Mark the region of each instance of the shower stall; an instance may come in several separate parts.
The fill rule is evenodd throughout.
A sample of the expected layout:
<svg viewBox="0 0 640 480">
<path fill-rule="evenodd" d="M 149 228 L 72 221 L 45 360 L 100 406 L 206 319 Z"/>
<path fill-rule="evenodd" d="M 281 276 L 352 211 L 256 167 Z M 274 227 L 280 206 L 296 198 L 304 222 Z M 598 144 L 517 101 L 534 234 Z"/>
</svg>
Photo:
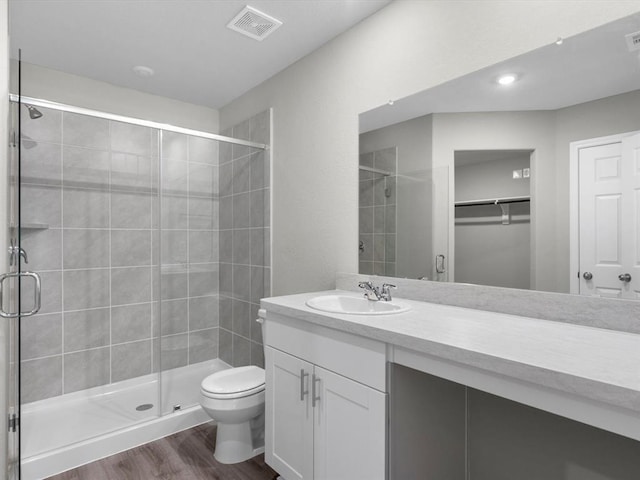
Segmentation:
<svg viewBox="0 0 640 480">
<path fill-rule="evenodd" d="M 269 220 L 271 111 L 265 111 L 229 129 L 222 136 L 17 96 L 12 98 L 15 135 L 11 151 L 11 251 L 19 281 L 11 290 L 13 302 L 5 302 L 3 314 L 19 317 L 13 320 L 14 428 L 10 459 L 14 478 L 39 479 L 209 420 L 198 404 L 200 381 L 210 373 L 236 365 L 264 365 L 261 331 L 255 323 L 260 299 L 270 292 Z"/>
</svg>

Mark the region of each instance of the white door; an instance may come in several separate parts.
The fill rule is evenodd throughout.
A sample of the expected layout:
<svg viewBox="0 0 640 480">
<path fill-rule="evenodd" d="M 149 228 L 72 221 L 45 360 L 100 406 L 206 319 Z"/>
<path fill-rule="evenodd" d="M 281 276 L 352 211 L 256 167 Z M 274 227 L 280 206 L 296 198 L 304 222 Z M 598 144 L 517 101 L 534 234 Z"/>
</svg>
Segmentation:
<svg viewBox="0 0 640 480">
<path fill-rule="evenodd" d="M 627 167 L 624 171 L 627 193 L 623 221 L 623 252 L 625 252 L 624 269 L 623 275 L 629 275 L 631 280 L 623 282 L 623 298 L 640 300 L 640 132 L 632 136 L 625 137 L 622 142 L 622 155 Z"/>
<path fill-rule="evenodd" d="M 579 200 L 580 294 L 617 298 L 639 298 L 640 280 L 637 260 L 640 256 L 638 247 L 640 194 L 640 134 L 622 137 L 620 141 L 579 149 Z"/>
<path fill-rule="evenodd" d="M 315 480 L 384 480 L 386 473 L 385 469 L 386 451 L 386 394 L 316 366 L 314 379 L 316 387 L 311 390 L 316 394 L 314 413 L 315 432 L 314 467 Z"/>
<path fill-rule="evenodd" d="M 266 436 L 265 461 L 287 480 L 311 480 L 313 476 L 313 414 L 310 400 L 309 390 L 313 366 L 309 363 L 270 347 L 265 348 L 266 383 L 265 416 L 265 430 Z"/>
</svg>

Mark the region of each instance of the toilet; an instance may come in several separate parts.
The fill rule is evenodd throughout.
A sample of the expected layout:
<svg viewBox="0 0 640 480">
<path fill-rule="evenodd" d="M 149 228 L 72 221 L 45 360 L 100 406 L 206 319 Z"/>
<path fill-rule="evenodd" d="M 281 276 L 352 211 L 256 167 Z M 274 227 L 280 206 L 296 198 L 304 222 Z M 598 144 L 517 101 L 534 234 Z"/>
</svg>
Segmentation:
<svg viewBox="0 0 640 480">
<path fill-rule="evenodd" d="M 206 377 L 201 384 L 201 406 L 217 424 L 216 444 L 214 454 L 215 459 L 221 463 L 228 464 L 242 462 L 264 452 L 264 416 L 265 394 L 265 370 L 256 366 L 243 366 L 220 371 Z"/>
<path fill-rule="evenodd" d="M 243 366 L 220 371 L 206 377 L 201 384 L 201 406 L 217 424 L 216 444 L 214 454 L 216 460 L 224 464 L 229 464 L 242 462 L 264 452 L 265 371 L 261 368 L 256 366 Z M 260 309 L 256 321 L 261 324 L 264 337 L 264 319 L 266 315 L 265 310 Z"/>
</svg>

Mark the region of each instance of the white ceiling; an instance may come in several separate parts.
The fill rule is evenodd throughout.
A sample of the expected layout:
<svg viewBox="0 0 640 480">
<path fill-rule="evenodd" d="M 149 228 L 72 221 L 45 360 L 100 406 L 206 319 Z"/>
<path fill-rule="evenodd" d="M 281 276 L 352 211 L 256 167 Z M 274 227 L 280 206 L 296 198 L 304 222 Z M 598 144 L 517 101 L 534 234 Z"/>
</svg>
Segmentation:
<svg viewBox="0 0 640 480">
<path fill-rule="evenodd" d="M 560 45 L 552 44 L 405 98 L 394 101 L 393 105 L 384 105 L 360 115 L 360 131 L 365 132 L 432 113 L 540 110 L 553 110 L 635 90 L 640 89 L 640 50 L 629 52 L 625 38 L 626 34 L 640 31 L 640 12 L 630 16 L 565 40 Z M 506 88 L 497 84 L 496 78 L 504 73 L 515 73 L 520 79 Z"/>
<path fill-rule="evenodd" d="M 31 0 L 9 0 L 11 57 L 17 58 L 18 47 L 22 50 L 23 61 L 137 90 L 214 108 L 219 108 L 261 83 L 388 4 L 390 0 Z M 261 42 L 249 38 L 226 28 L 226 24 L 247 4 L 283 22 L 282 26 Z M 131 71 L 135 65 L 145 65 L 156 71 L 152 78 L 140 78 Z"/>
</svg>

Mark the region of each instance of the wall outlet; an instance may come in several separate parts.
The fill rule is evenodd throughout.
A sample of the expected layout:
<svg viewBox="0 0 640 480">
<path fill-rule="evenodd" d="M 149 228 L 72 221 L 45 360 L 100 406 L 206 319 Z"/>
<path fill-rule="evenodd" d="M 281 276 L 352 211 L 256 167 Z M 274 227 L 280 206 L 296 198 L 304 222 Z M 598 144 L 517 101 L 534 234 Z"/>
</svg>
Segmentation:
<svg viewBox="0 0 640 480">
<path fill-rule="evenodd" d="M 513 170 L 513 179 L 519 179 L 523 178 L 523 170 L 521 169 L 517 170 Z"/>
<path fill-rule="evenodd" d="M 530 168 L 524 168 L 523 171 L 523 178 L 529 178 L 530 176 Z"/>
</svg>

